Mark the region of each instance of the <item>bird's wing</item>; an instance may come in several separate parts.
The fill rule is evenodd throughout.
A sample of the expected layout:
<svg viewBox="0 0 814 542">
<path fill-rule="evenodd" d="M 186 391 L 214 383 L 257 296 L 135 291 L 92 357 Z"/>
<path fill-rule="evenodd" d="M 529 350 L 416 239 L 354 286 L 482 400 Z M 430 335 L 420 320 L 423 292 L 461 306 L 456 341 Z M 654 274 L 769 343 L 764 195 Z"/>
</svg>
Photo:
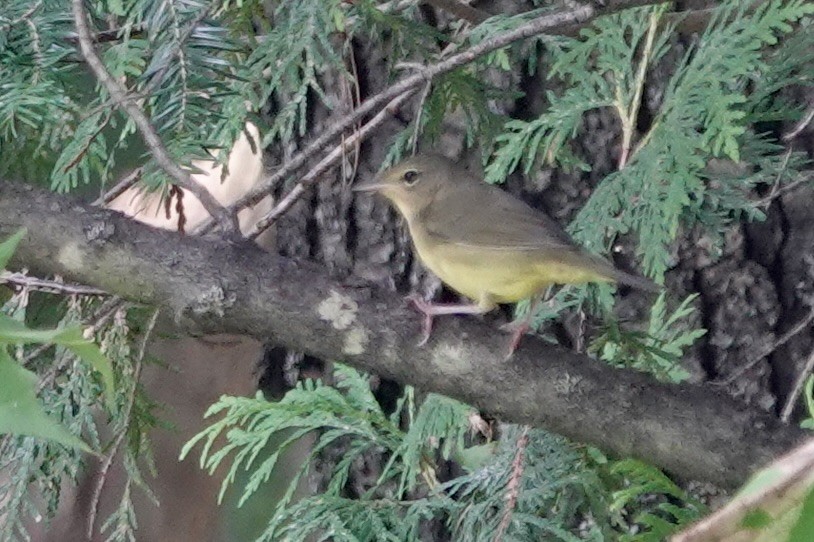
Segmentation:
<svg viewBox="0 0 814 542">
<path fill-rule="evenodd" d="M 500 250 L 556 250 L 581 251 L 565 232 L 554 220 L 494 186 L 483 183 L 469 183 L 464 187 L 456 188 L 437 198 L 423 212 L 421 218 L 427 233 L 438 242 Z"/>
<path fill-rule="evenodd" d="M 472 183 L 463 188 L 452 190 L 437 198 L 424 210 L 422 224 L 426 232 L 436 243 L 501 251 L 529 251 L 546 260 L 558 261 L 568 266 L 591 269 L 601 276 L 645 291 L 658 292 L 661 288 L 648 279 L 616 269 L 610 262 L 599 256 L 589 253 L 574 243 L 565 231 L 551 218 L 498 188 L 484 183 Z"/>
</svg>

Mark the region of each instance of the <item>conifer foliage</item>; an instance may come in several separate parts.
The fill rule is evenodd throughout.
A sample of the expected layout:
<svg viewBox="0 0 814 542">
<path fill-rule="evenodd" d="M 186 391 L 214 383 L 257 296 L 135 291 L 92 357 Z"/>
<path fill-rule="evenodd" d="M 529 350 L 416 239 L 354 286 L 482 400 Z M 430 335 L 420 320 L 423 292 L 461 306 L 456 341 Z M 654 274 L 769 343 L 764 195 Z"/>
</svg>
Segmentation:
<svg viewBox="0 0 814 542">
<path fill-rule="evenodd" d="M 466 146 L 481 155 L 487 182 L 502 183 L 513 174 L 534 175 L 546 168 L 590 172 L 592 161 L 573 144 L 584 133 L 586 112 L 610 110 L 619 124 L 618 169 L 600 181 L 569 228 L 576 239 L 591 250 L 605 254 L 619 236 L 632 236 L 645 274 L 661 283 L 674 261 L 674 241 L 682 228 L 699 227 L 720 246 L 724 230 L 738 220 L 764 218 L 754 188 L 791 182 L 805 163 L 799 154 L 787 152 L 765 123 L 799 119 L 801 111 L 784 89 L 814 84 L 814 4 L 803 0 L 726 1 L 711 11 L 702 31 L 691 38 L 680 38 L 671 4 L 649 5 L 597 17 L 571 36 L 540 35 L 475 56 L 427 81 L 417 94 L 416 112 L 388 145 L 385 166 L 421 146 L 436 145 L 450 116 L 463 114 Z M 268 506 L 259 540 L 395 541 L 424 539 L 485 540 L 662 540 L 702 514 L 705 507 L 657 469 L 628 458 L 613 458 L 539 429 L 484 420 L 474 407 L 405 386 L 387 411 L 371 390 L 370 377 L 338 363 L 324 379 L 301 381 L 281 399 L 224 397 L 209 409 L 205 427 L 182 451 L 207 470 L 227 469 L 221 497 L 234 486 L 242 506 L 268 481 L 287 447 L 309 436 L 315 440 L 279 499 Z M 330 84 L 358 84 L 360 68 L 347 60 L 353 47 L 374 48 L 391 81 L 481 45 L 561 8 L 560 3 L 537 1 L 520 15 L 496 15 L 477 25 L 430 20 L 415 1 L 90 0 L 83 2 L 104 66 L 145 112 L 173 160 L 184 166 L 211 155 L 221 161 L 249 119 L 262 127 L 260 145 L 282 155 L 320 135 L 309 133 L 315 109 L 338 110 Z M 124 167 L 144 163 L 144 188 L 169 191 L 171 180 L 137 136 L 137 127 L 90 74 L 79 54 L 70 0 L 5 0 L 0 7 L 0 176 L 46 183 L 59 192 L 107 188 Z M 145 355 L 137 335 L 149 336 L 156 321 L 153 313 L 76 293 L 40 300 L 57 328 L 92 319 L 95 338 L 115 374 L 118 397 L 101 406 L 95 399 L 112 391 L 93 361 L 101 356 L 60 346 L 42 349 L 28 346 L 18 327 L 8 350 L 39 379 L 37 392 L 46 412 L 95 449 L 121 451 L 128 481 L 114 514 L 98 522 L 107 541 L 136 540 L 137 525 L 132 492 L 150 491 L 141 472 L 151 469 L 148 430 L 160 423 L 155 406 L 137 383 Z M 587 349 L 603 362 L 634 367 L 671 382 L 686 379 L 680 355 L 706 331 L 690 326 L 694 298 L 657 297 L 642 331 L 625 330 L 613 320 L 611 287 L 563 288 L 535 315 L 538 326 L 564 310 L 589 310 L 605 319 Z M 0 541 L 27 540 L 26 524 L 55 513 L 63 485 L 75 483 L 82 469 L 81 454 L 64 443 L 6 434 L 0 446 Z M 524 95 L 520 79 L 543 74 L 546 85 L 542 113 L 531 115 L 511 107 Z M 1 297 L 0 315 L 26 324 L 37 316 L 24 295 Z M 640 117 L 650 75 L 669 64 L 670 77 L 646 121 Z M 101 407 L 115 429 L 112 442 L 102 442 L 95 414 Z M 303 496 L 297 491 L 323 468 L 324 486 Z M 380 467 L 374 479 L 359 483 L 356 472 L 365 461 Z M 724 173 L 709 166 L 716 159 L 737 164 Z"/>
</svg>

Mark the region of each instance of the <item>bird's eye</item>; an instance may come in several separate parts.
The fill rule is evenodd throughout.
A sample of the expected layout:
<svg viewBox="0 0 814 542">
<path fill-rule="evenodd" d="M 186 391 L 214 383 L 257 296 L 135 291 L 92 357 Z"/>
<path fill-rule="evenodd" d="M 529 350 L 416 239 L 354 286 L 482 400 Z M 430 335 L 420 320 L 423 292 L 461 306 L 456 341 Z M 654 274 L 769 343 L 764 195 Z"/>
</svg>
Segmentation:
<svg viewBox="0 0 814 542">
<path fill-rule="evenodd" d="M 420 177 L 419 176 L 419 172 L 415 170 L 407 170 L 403 175 L 403 180 L 406 186 L 411 186 L 415 185 L 418 181 Z"/>
</svg>

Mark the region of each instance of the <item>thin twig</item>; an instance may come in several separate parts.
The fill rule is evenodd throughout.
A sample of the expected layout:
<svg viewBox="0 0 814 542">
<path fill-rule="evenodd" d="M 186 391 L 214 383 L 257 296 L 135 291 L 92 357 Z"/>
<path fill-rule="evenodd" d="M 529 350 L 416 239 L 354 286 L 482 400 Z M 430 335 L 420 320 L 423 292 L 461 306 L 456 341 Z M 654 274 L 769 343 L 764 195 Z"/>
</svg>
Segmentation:
<svg viewBox="0 0 814 542">
<path fill-rule="evenodd" d="M 174 180 L 177 185 L 195 195 L 210 215 L 228 232 L 239 232 L 236 213 L 223 207 L 208 190 L 196 182 L 188 172 L 175 163 L 143 110 L 128 94 L 127 90 L 111 75 L 98 55 L 93 45 L 88 19 L 83 6 L 83 0 L 72 0 L 72 7 L 82 55 L 96 77 L 105 87 L 116 105 L 125 111 L 133 121 L 156 162 L 168 176 Z"/>
<path fill-rule="evenodd" d="M 352 76 L 351 81 L 348 81 L 343 87 L 350 96 L 350 110 L 356 108 L 361 102 L 361 94 L 360 81 L 356 59 L 353 45 L 348 46 L 348 54 L 346 59 L 346 63 Z M 353 180 L 357 176 L 360 159 L 361 145 L 361 141 L 356 141 L 353 151 L 353 161 L 350 173 L 345 170 L 346 159 L 342 160 L 344 180 Z M 361 126 L 361 122 L 354 124 L 354 131 L 358 131 Z"/>
<path fill-rule="evenodd" d="M 712 382 L 712 384 L 722 386 L 729 385 L 776 350 L 802 331 L 814 321 L 814 308 L 812 308 L 807 316 L 805 317 L 769 347 L 760 352 L 725 379 Z"/>
<path fill-rule="evenodd" d="M 797 514 L 791 511 L 802 507 L 802 503 L 810 492 L 814 471 L 814 440 L 808 440 L 753 475 L 752 480 L 760 480 L 760 483 L 751 483 L 749 491 L 741 491 L 720 509 L 671 537 L 671 542 L 697 542 L 772 539 L 800 540 L 807 537 L 786 537 L 779 534 L 782 528 L 775 530 L 778 536 L 761 537 L 747 527 L 747 517 L 765 517 L 768 510 L 772 521 L 784 521 L 788 517 L 796 518 Z"/>
<path fill-rule="evenodd" d="M 229 207 L 230 211 L 235 212 L 249 206 L 255 205 L 273 191 L 277 184 L 295 173 L 309 161 L 360 119 L 384 107 L 408 91 L 412 92 L 433 78 L 467 64 L 480 57 L 518 41 L 567 24 L 583 23 L 599 15 L 631 7 L 655 3 L 641 0 L 619 1 L 612 10 L 599 11 L 590 5 L 586 5 L 540 16 L 510 31 L 479 43 L 464 51 L 435 64 L 430 65 L 403 79 L 363 102 L 359 107 L 328 128 L 275 173 L 266 179 Z M 207 233 L 215 225 L 215 221 L 210 218 L 199 227 L 199 233 Z M 82 0 L 72 0 L 76 3 Z"/>
<path fill-rule="evenodd" d="M 29 21 L 36 11 L 37 11 L 41 8 L 43 3 L 42 0 L 39 0 L 33 4 L 26 12 L 16 19 L 10 24 L 15 25 L 21 22 L 25 21 Z"/>
<path fill-rule="evenodd" d="M 133 186 L 140 178 L 143 172 L 143 168 L 139 167 L 126 176 L 114 186 L 91 203 L 96 206 L 104 206 L 109 204 Z"/>
<path fill-rule="evenodd" d="M 98 308 L 90 320 L 91 323 L 85 331 L 86 334 L 92 336 L 96 334 L 117 312 L 124 309 L 126 305 L 126 301 L 115 295 Z"/>
<path fill-rule="evenodd" d="M 509 527 L 521 488 L 521 480 L 524 469 L 525 454 L 528 441 L 529 426 L 524 426 L 521 434 L 516 441 L 516 451 L 512 466 L 512 471 L 511 476 L 507 485 L 506 504 L 494 541 L 500 542 Z"/>
<path fill-rule="evenodd" d="M 417 108 L 416 116 L 414 120 L 415 124 L 415 128 L 411 137 L 412 141 L 411 143 L 412 153 L 414 156 L 418 150 L 418 142 L 421 129 L 421 125 L 423 110 L 426 101 L 429 96 L 432 89 L 432 81 L 428 81 L 424 89 L 421 94 Z"/>
<path fill-rule="evenodd" d="M 800 176 L 794 181 L 780 187 L 775 190 L 774 187 L 770 194 L 759 200 L 754 204 L 757 206 L 765 206 L 769 204 L 774 200 L 782 195 L 791 191 L 797 188 L 801 185 L 811 181 L 814 179 L 814 172 L 809 172 L 798 175 Z"/>
<path fill-rule="evenodd" d="M 634 84 L 634 93 L 629 108 L 625 108 L 621 93 L 621 81 L 617 81 L 617 88 L 616 107 L 622 122 L 623 133 L 622 142 L 622 150 L 618 166 L 619 170 L 623 169 L 627 163 L 630 156 L 631 144 L 636 127 L 647 70 L 652 52 L 656 33 L 662 12 L 657 9 L 651 13 L 649 26 L 638 67 Z"/>
<path fill-rule="evenodd" d="M 29 18 L 26 18 L 25 22 L 29 28 L 32 39 L 31 42 L 31 46 L 34 54 L 36 69 L 32 82 L 36 82 L 41 75 L 44 62 L 42 52 L 40 35 L 38 29 L 37 24 Z"/>
<path fill-rule="evenodd" d="M 812 102 L 807 111 L 805 115 L 792 130 L 782 136 L 782 140 L 786 141 L 790 141 L 798 136 L 811 122 L 814 118 L 814 102 Z"/>
<path fill-rule="evenodd" d="M 132 412 L 138 391 L 139 381 L 148 342 L 156 324 L 160 310 L 156 310 L 149 321 L 136 359 L 133 375 L 133 385 L 130 391 L 122 419 L 123 423 L 121 429 L 100 470 L 91 501 L 86 534 L 88 540 L 92 540 L 94 526 L 102 491 L 106 481 L 107 475 L 120 448 L 128 432 Z"/>
<path fill-rule="evenodd" d="M 4 271 L 0 271 L 0 283 L 8 284 L 44 292 L 73 295 L 106 296 L 111 294 L 103 290 L 83 285 L 66 284 L 55 280 L 50 280 L 33 277 L 20 273 L 15 273 Z"/>
<path fill-rule="evenodd" d="M 781 412 L 781 421 L 788 423 L 797 401 L 803 389 L 806 380 L 814 368 L 814 350 L 813 348 L 807 359 L 805 366 L 798 376 L 792 389 L 786 400 L 785 404 Z"/>
<path fill-rule="evenodd" d="M 116 295 L 105 302 L 94 314 L 89 320 L 92 324 L 84 330 L 83 335 L 86 337 L 93 337 L 110 318 L 120 310 L 124 310 L 125 302 Z M 58 363 L 54 363 L 45 374 L 41 377 L 37 387 L 38 395 L 46 386 L 51 384 L 59 371 L 64 367 L 67 357 L 62 357 L 63 361 Z M 54 344 L 48 343 L 40 346 L 26 355 L 22 362 L 23 366 L 38 357 Z"/>
<path fill-rule="evenodd" d="M 585 340 L 587 319 L 585 310 L 584 310 L 581 305 L 578 311 L 577 335 L 574 348 L 576 352 L 583 352 L 585 344 Z"/>
<path fill-rule="evenodd" d="M 316 165 L 304 175 L 291 191 L 278 202 L 272 210 L 260 219 L 246 235 L 248 239 L 254 239 L 273 224 L 298 201 L 308 188 L 316 182 L 318 178 L 335 164 L 342 156 L 346 149 L 364 140 L 371 132 L 388 118 L 414 94 L 415 90 L 409 90 L 392 101 L 359 130 L 347 138 Z"/>
<path fill-rule="evenodd" d="M 778 192 L 783 176 L 787 170 L 787 168 L 793 149 L 789 147 L 785 154 L 780 168 L 778 172 L 769 194 L 765 197 L 759 200 L 756 204 L 758 206 L 765 206 L 772 202 L 777 196 Z"/>
</svg>

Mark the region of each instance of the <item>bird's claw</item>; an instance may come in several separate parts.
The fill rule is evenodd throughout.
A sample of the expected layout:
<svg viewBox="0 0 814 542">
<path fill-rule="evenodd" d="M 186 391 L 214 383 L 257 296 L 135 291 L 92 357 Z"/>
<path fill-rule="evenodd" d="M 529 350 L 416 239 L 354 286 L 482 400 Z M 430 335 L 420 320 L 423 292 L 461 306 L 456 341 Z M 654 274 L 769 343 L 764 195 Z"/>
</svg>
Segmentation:
<svg viewBox="0 0 814 542">
<path fill-rule="evenodd" d="M 421 347 L 427 344 L 431 334 L 433 321 L 433 316 L 430 311 L 431 305 L 418 294 L 412 294 L 406 297 L 406 300 L 414 306 L 423 315 L 422 328 L 422 338 L 417 344 L 417 346 Z"/>
<path fill-rule="evenodd" d="M 505 359 L 510 359 L 517 348 L 523 336 L 527 333 L 531 326 L 528 321 L 524 320 L 513 321 L 500 326 L 500 330 L 512 333 L 509 345 L 509 349 Z"/>
</svg>

